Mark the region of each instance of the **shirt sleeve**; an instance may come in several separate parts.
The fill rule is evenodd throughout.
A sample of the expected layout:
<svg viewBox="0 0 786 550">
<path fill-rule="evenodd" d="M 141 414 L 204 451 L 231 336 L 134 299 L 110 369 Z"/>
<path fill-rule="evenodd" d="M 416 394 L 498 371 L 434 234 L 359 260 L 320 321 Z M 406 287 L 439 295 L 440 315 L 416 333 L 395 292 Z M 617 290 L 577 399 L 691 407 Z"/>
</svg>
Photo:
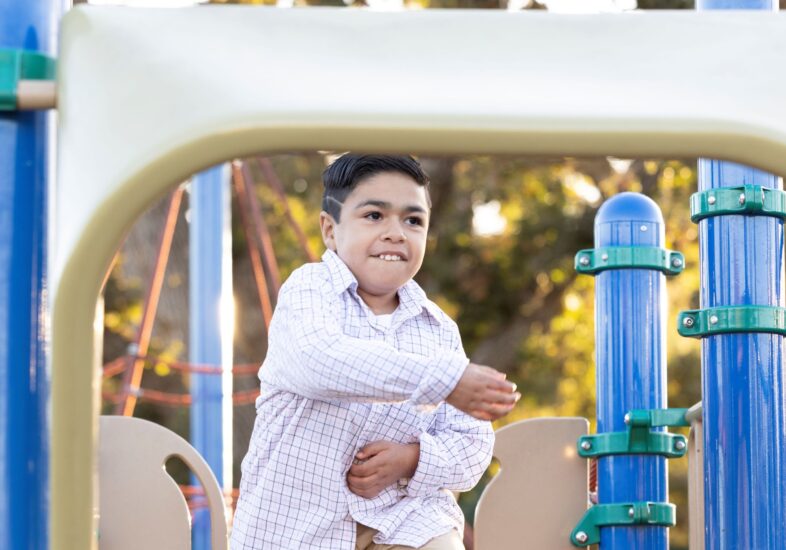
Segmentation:
<svg viewBox="0 0 786 550">
<path fill-rule="evenodd" d="M 490 422 L 478 420 L 461 412 L 447 404 L 443 404 L 436 411 L 434 425 L 420 435 L 420 455 L 417 468 L 412 478 L 407 482 L 406 493 L 410 496 L 430 496 L 442 489 L 454 491 L 467 491 L 475 486 L 491 462 L 494 440 L 494 435 Z"/>
<path fill-rule="evenodd" d="M 271 327 L 269 357 L 275 357 L 274 361 L 266 362 L 261 372 L 278 388 L 313 399 L 360 401 L 385 401 L 390 402 L 411 400 L 417 405 L 436 405 L 443 401 L 453 390 L 469 362 L 464 352 L 448 348 L 431 356 L 400 352 L 387 342 L 350 337 L 343 332 L 337 311 L 337 298 L 325 282 L 312 277 L 298 276 L 296 271 L 282 288 Z"/>
<path fill-rule="evenodd" d="M 468 491 L 476 485 L 491 462 L 494 443 L 494 433 L 490 422 L 476 419 L 443 402 L 434 413 L 434 418 L 428 430 L 420 434 L 420 455 L 416 472 L 407 484 L 406 494 L 410 496 L 429 496 L 442 489 L 454 491 Z M 457 327 L 453 323 L 455 348 L 463 353 Z"/>
</svg>

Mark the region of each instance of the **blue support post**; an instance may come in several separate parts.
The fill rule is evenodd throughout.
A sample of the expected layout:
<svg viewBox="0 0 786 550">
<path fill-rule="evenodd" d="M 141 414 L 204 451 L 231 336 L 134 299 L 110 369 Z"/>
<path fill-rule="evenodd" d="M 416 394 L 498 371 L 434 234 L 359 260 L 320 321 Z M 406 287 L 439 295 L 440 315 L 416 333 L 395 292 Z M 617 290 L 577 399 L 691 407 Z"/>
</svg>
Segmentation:
<svg viewBox="0 0 786 550">
<path fill-rule="evenodd" d="M 643 269 L 616 269 L 599 273 L 595 278 L 596 306 L 595 318 L 596 332 L 597 432 L 625 432 L 624 415 L 631 409 L 658 409 L 666 407 L 665 325 L 666 313 L 665 276 L 660 271 Z M 608 200 L 600 209 L 595 220 L 595 247 L 634 246 L 663 247 L 665 230 L 661 211 L 651 199 L 637 193 L 622 193 Z M 598 458 L 598 498 L 600 505 L 642 501 L 667 502 L 667 466 L 665 457 L 649 455 L 623 455 Z M 644 526 L 622 526 L 618 527 L 602 527 L 600 547 L 607 550 L 665 550 L 668 546 L 668 531 L 666 527 Z"/>
<path fill-rule="evenodd" d="M 0 112 L 0 549 L 46 548 L 48 544 L 49 470 L 49 426 L 47 415 L 49 377 L 45 357 L 46 344 L 45 311 L 47 229 L 46 214 L 51 116 L 45 112 L 13 112 Z M 50 0 L 29 0 L 22 2 L 3 2 L 0 6 L 0 48 L 24 49 L 54 56 L 56 44 L 56 25 L 61 12 L 61 2 Z"/>
<path fill-rule="evenodd" d="M 768 334 L 730 334 L 705 337 L 702 343 L 703 420 L 704 424 L 705 544 L 707 550 L 751 548 L 783 548 L 786 543 L 786 461 L 786 415 L 783 379 L 784 337 Z M 749 217 L 728 215 L 708 218 L 699 222 L 701 290 L 701 308 L 735 305 L 755 305 L 784 306 L 783 285 L 783 221 L 772 217 Z M 699 191 L 750 184 L 782 190 L 780 178 L 755 169 L 728 162 L 699 159 Z M 777 10 L 777 0 L 697 0 L 699 10 L 733 9 Z M 729 71 L 744 64 L 745 58 L 729 61 Z"/>
<path fill-rule="evenodd" d="M 232 318 L 232 293 L 229 166 L 225 165 L 212 168 L 196 176 L 191 185 L 190 200 L 190 277 L 189 281 L 190 307 L 189 353 L 191 363 L 222 365 L 223 375 L 191 374 L 190 381 L 192 401 L 190 422 L 191 442 L 206 460 L 224 489 L 232 488 Z M 201 509 L 194 515 L 193 532 L 193 550 L 210 550 L 210 520 L 206 509 Z"/>
</svg>

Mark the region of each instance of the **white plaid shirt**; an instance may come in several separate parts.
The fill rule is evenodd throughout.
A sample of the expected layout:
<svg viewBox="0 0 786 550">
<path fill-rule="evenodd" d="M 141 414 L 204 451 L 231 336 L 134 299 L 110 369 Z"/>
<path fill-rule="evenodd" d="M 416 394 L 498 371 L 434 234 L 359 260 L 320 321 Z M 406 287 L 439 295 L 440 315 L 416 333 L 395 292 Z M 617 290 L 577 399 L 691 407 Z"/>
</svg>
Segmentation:
<svg viewBox="0 0 786 550">
<path fill-rule="evenodd" d="M 374 542 L 418 547 L 452 529 L 463 530 L 463 516 L 450 491 L 468 490 L 475 485 L 491 460 L 493 434 L 490 423 L 475 419 L 444 403 L 468 364 L 456 325 L 412 280 L 399 289 L 399 305 L 386 329 L 357 294 L 357 279 L 335 253 L 327 251 L 321 263 L 308 264 L 295 271 L 282 287 L 270 329 L 268 353 L 260 372 L 262 394 L 257 402 L 257 416 L 248 452 L 243 461 L 240 495 L 234 520 L 231 543 L 232 550 L 303 549 L 355 550 L 356 521 L 379 531 Z M 420 444 L 420 458 L 415 475 L 405 484 L 392 485 L 370 500 L 351 493 L 345 479 L 355 454 L 366 444 L 379 440 Z"/>
</svg>

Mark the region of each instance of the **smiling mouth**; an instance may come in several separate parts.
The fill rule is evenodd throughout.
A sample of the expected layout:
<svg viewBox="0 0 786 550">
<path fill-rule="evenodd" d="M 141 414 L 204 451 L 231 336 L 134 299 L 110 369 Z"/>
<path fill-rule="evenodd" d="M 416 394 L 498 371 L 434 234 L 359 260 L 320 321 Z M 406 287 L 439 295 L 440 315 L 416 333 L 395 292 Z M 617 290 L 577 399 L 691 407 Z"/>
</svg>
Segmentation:
<svg viewBox="0 0 786 550">
<path fill-rule="evenodd" d="M 372 256 L 374 257 L 382 260 L 391 262 L 400 261 L 405 261 L 405 257 L 395 254 L 379 254 L 381 255 Z"/>
</svg>

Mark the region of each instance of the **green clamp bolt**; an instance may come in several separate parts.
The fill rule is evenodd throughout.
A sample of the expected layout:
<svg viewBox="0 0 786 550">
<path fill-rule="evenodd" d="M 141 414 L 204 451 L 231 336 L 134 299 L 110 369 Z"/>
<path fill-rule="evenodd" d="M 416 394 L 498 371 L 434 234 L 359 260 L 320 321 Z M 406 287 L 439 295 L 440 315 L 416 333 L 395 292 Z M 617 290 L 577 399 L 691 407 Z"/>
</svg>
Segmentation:
<svg viewBox="0 0 786 550">
<path fill-rule="evenodd" d="M 757 215 L 777 217 L 786 220 L 786 192 L 776 189 L 765 188 L 757 185 L 744 185 L 744 186 L 713 189 L 693 194 L 690 199 L 691 209 L 691 220 L 696 223 L 705 218 L 722 215 Z"/>
<path fill-rule="evenodd" d="M 657 247 L 607 247 L 595 249 L 587 249 L 579 251 L 575 258 L 575 268 L 578 273 L 594 275 L 600 272 L 613 269 L 648 269 L 660 271 L 668 275 L 678 275 L 684 268 L 685 262 L 684 257 L 681 253 Z"/>
<path fill-rule="evenodd" d="M 695 310 L 689 310 L 681 312 L 678 318 L 678 331 L 681 336 L 699 338 L 712 335 L 734 333 L 770 333 L 782 335 L 786 335 L 786 308 L 774 306 L 724 306 L 719 307 Z"/>
<path fill-rule="evenodd" d="M 626 432 L 614 432 L 580 436 L 577 445 L 579 455 L 586 458 L 593 458 L 612 455 L 643 454 L 664 456 L 668 458 L 678 458 L 684 456 L 687 451 L 687 440 L 683 435 L 664 432 L 651 431 L 651 428 L 664 427 L 684 427 L 690 425 L 685 416 L 687 409 L 681 408 L 674 409 L 632 410 L 624 416 L 627 427 Z"/>
<path fill-rule="evenodd" d="M 40 53 L 16 49 L 0 49 L 0 111 L 15 111 L 18 107 L 18 87 L 20 81 L 31 80 L 55 80 L 56 60 Z"/>
<path fill-rule="evenodd" d="M 600 542 L 600 527 L 619 526 L 658 526 L 671 527 L 676 524 L 676 506 L 670 503 L 642 502 L 631 502 L 633 503 L 601 504 L 590 507 L 570 535 L 572 545 L 579 547 L 586 547 Z"/>
</svg>

